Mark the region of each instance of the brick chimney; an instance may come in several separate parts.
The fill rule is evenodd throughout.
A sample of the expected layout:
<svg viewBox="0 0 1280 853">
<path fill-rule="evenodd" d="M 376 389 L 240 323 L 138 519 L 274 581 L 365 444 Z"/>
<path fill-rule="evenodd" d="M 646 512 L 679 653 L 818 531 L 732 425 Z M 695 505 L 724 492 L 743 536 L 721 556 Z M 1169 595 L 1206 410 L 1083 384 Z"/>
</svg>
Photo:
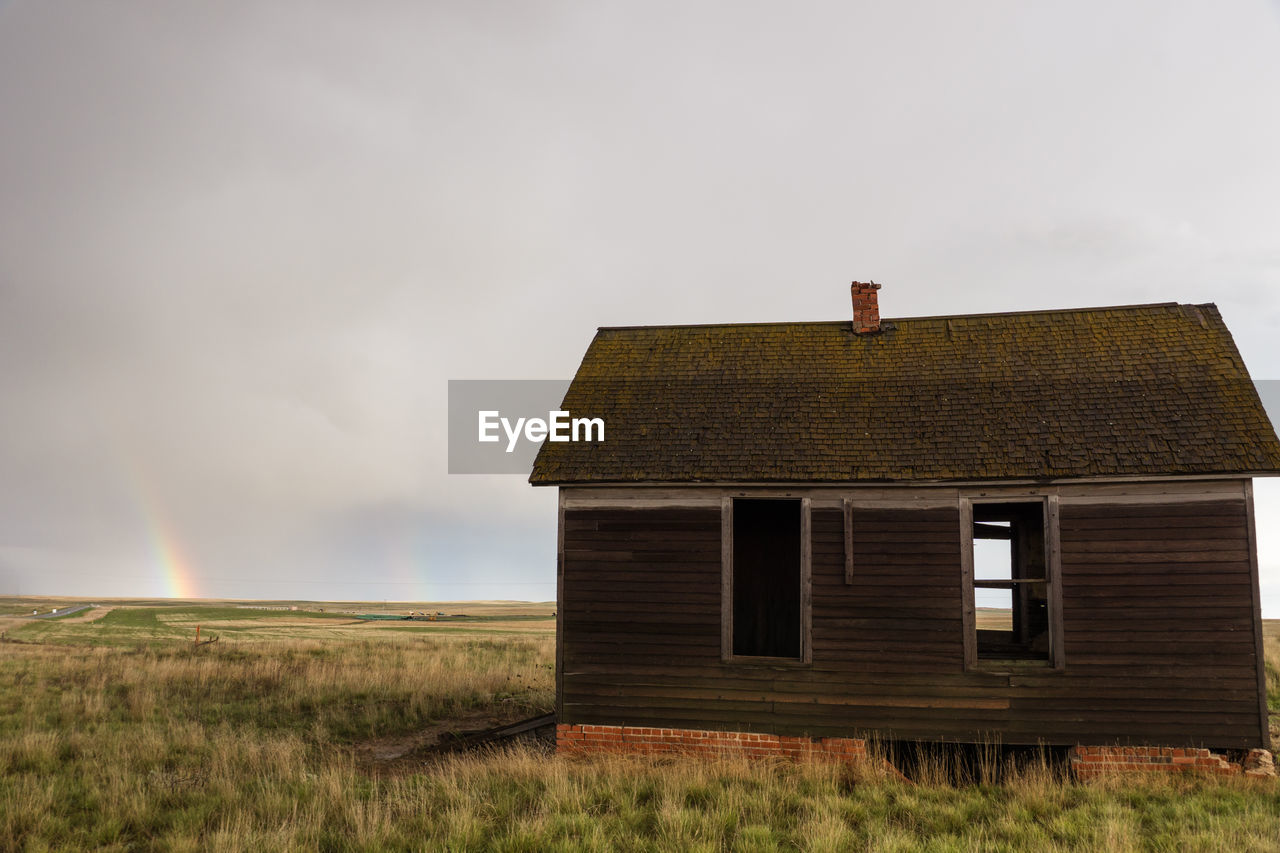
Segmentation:
<svg viewBox="0 0 1280 853">
<path fill-rule="evenodd" d="M 880 331 L 880 319 L 878 305 L 877 292 L 882 285 L 872 282 L 864 283 L 854 281 L 851 287 L 853 313 L 852 330 L 858 334 L 876 333 Z"/>
</svg>

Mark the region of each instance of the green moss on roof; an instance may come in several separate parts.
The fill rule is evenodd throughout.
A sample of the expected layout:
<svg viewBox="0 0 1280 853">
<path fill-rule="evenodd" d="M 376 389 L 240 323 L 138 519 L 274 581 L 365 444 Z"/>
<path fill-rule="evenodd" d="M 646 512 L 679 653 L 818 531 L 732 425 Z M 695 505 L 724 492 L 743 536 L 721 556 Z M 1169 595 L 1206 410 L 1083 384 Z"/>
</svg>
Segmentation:
<svg viewBox="0 0 1280 853">
<path fill-rule="evenodd" d="M 534 484 L 625 482 L 871 482 L 1280 472 L 1280 444 L 1215 305 L 1164 305 L 887 320 L 878 334 L 854 335 L 849 322 L 600 328 L 563 402 L 572 415 L 605 418 L 606 441 L 598 443 L 544 443 L 530 477 Z"/>
</svg>

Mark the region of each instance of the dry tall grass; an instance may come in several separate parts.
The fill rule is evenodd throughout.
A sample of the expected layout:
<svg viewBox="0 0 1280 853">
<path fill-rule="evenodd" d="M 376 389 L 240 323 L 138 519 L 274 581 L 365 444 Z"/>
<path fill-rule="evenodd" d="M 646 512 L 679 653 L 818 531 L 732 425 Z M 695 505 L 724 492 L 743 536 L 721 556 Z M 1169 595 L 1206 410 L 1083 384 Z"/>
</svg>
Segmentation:
<svg viewBox="0 0 1280 853">
<path fill-rule="evenodd" d="M 309 641 L 242 643 L 191 648 L 188 643 L 134 648 L 4 645 L 0 692 L 14 703 L 3 724 L 37 724 L 51 728 L 79 729 L 105 724 L 189 722 L 245 724 L 264 729 L 313 730 L 314 739 L 376 735 L 411 728 L 460 710 L 505 702 L 522 710 L 549 709 L 553 701 L 552 637 L 504 640 L 447 636 L 415 637 L 381 634 L 375 639 L 350 640 L 337 644 Z"/>
<path fill-rule="evenodd" d="M 412 731 L 440 719 L 482 709 L 507 718 L 548 710 L 553 700 L 553 637 L 498 639 L 380 632 L 373 638 L 329 643 L 291 640 L 221 643 L 196 649 L 188 641 L 130 647 L 0 644 L 0 848 L 204 849 L 223 840 L 240 849 L 274 838 L 288 848 L 310 848 L 334 810 L 355 809 L 374 784 L 355 768 L 352 747 L 363 739 Z M 262 833 L 262 817 L 270 816 L 271 832 Z"/>
<path fill-rule="evenodd" d="M 1073 785 L 1050 762 L 1032 763 L 1006 774 L 999 784 L 984 770 L 976 785 L 954 786 L 947 766 L 924 767 L 919 784 L 905 785 L 866 767 L 614 758 L 568 761 L 531 748 L 446 758 L 401 775 L 372 774 L 357 760 L 355 746 L 366 738 L 412 731 L 430 720 L 474 709 L 544 710 L 552 702 L 551 637 L 423 635 L 381 631 L 338 641 L 230 642 L 193 650 L 188 642 L 97 648 L 0 644 L 0 849 L 211 850 L 620 850 L 1280 850 L 1280 786 L 1237 779 L 1147 779 Z"/>
<path fill-rule="evenodd" d="M 1050 772 L 1031 771 L 997 786 L 905 785 L 863 770 L 819 764 L 801 765 L 607 758 L 581 762 L 554 758 L 526 749 L 447 759 L 419 774 L 371 779 L 342 751 L 316 755 L 297 736 L 262 737 L 226 729 L 178 729 L 161 738 L 143 732 L 108 742 L 80 736 L 63 745 L 31 732 L 5 751 L 0 844 L 12 849 L 49 847 L 179 850 L 760 850 L 1025 850 L 1122 851 L 1183 849 L 1273 851 L 1280 836 L 1280 804 L 1273 786 L 1209 780 L 1157 779 L 1113 785 L 1071 786 Z M 78 771 L 32 772 L 21 763 L 48 764 L 73 760 Z"/>
</svg>

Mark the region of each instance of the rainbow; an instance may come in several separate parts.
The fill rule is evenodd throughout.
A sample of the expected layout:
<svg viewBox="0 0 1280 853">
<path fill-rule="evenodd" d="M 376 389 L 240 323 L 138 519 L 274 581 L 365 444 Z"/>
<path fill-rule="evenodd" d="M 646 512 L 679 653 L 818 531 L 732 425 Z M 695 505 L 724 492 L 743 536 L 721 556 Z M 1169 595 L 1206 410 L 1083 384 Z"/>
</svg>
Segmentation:
<svg viewBox="0 0 1280 853">
<path fill-rule="evenodd" d="M 163 587 L 162 595 L 172 598 L 199 598 L 200 594 L 195 572 L 178 544 L 178 537 L 164 515 L 150 495 L 151 490 L 145 488 L 137 464 L 126 467 L 127 479 L 131 484 L 153 570 L 161 576 Z"/>
<path fill-rule="evenodd" d="M 185 599 L 200 597 L 195 578 L 195 573 L 175 542 L 175 537 L 156 521 L 155 517 L 151 515 L 148 527 L 148 536 L 154 564 L 163 577 L 167 597 Z"/>
</svg>

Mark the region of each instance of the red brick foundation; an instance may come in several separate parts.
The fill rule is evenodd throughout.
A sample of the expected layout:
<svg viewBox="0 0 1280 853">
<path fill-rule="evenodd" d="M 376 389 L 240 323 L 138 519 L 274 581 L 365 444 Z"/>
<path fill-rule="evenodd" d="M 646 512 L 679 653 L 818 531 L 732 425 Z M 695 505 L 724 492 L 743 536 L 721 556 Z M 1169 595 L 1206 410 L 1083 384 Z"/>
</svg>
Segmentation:
<svg viewBox="0 0 1280 853">
<path fill-rule="evenodd" d="M 1201 748 L 1180 748 L 1141 746 L 1132 747 L 1112 746 L 1075 746 L 1070 753 L 1070 765 L 1073 775 L 1081 781 L 1115 773 L 1138 772 L 1197 772 L 1215 775 L 1239 775 L 1242 771 L 1241 765 L 1230 762 L 1223 756 Z"/>
<path fill-rule="evenodd" d="M 556 741 L 558 754 L 612 753 L 650 755 L 691 755 L 711 758 L 728 756 L 754 758 L 827 759 L 849 762 L 867 758 L 866 742 L 860 739 L 844 738 L 810 738 L 757 733 L 598 725 L 558 724 Z"/>
</svg>

